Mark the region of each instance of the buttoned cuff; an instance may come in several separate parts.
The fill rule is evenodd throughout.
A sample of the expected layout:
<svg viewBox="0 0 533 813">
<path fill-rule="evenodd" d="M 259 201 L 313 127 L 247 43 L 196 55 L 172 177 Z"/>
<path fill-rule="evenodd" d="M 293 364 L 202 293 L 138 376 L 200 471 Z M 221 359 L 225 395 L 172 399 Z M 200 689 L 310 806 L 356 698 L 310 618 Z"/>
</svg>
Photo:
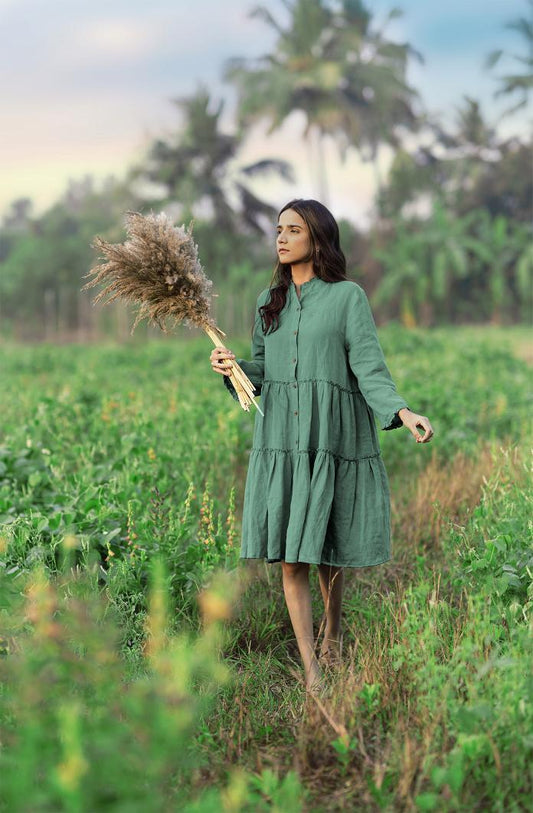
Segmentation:
<svg viewBox="0 0 533 813">
<path fill-rule="evenodd" d="M 399 415 L 400 409 L 409 408 L 407 405 L 405 405 L 395 412 L 389 415 L 382 425 L 382 430 L 386 431 L 402 427 L 403 423 Z"/>
</svg>

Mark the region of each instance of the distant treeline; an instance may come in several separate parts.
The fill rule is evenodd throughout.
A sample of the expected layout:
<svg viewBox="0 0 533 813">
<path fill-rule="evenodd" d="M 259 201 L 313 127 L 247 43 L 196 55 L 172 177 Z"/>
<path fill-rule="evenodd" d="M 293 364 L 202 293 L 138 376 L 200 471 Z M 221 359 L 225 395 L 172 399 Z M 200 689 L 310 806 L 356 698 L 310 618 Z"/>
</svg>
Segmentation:
<svg viewBox="0 0 533 813">
<path fill-rule="evenodd" d="M 34 216 L 31 199 L 15 199 L 0 228 L 0 334 L 26 340 L 87 340 L 105 335 L 128 336 L 131 319 L 125 308 L 92 309 L 89 295 L 80 290 L 95 257 L 90 245 L 96 233 L 116 242 L 123 240 L 123 215 L 126 210 L 164 210 L 179 222 L 193 221 L 201 258 L 218 295 L 214 305 L 222 328 L 233 333 L 249 332 L 255 297 L 272 279 L 275 209 L 257 194 L 257 179 L 270 174 L 293 180 L 292 166 L 269 156 L 248 165 L 239 160 L 250 125 L 263 119 L 276 129 L 297 109 L 306 116 L 305 138 L 316 152 L 316 196 L 335 210 L 335 199 L 328 194 L 327 166 L 320 157 L 324 136 L 334 138 L 342 155 L 353 149 L 376 166 L 376 192 L 373 223 L 363 232 L 347 221 L 341 221 L 342 240 L 352 278 L 360 282 L 371 296 L 378 319 L 399 319 L 406 325 L 493 321 L 500 323 L 528 320 L 531 312 L 532 143 L 520 138 L 505 138 L 485 120 L 477 100 L 465 96 L 458 104 L 455 123 L 445 125 L 424 111 L 419 95 L 405 80 L 409 63 L 420 57 L 411 45 L 393 42 L 362 2 L 333 3 L 328 0 L 295 0 L 287 5 L 287 23 L 282 29 L 263 6 L 254 12 L 278 33 L 272 53 L 254 60 L 231 60 L 223 77 L 237 89 L 239 103 L 232 132 L 222 128 L 223 101 L 215 101 L 205 87 L 178 101 L 180 126 L 171 136 L 155 140 L 122 182 L 112 178 L 97 186 L 90 177 L 70 183 L 62 197 L 41 216 Z M 499 78 L 496 93 L 507 95 L 515 103 L 507 116 L 526 105 L 533 82 L 531 58 L 533 28 L 526 18 L 508 23 L 522 39 L 526 56 L 514 55 L 523 72 Z M 395 150 L 387 178 L 379 178 L 378 157 L 383 145 Z M 487 56 L 487 71 L 506 56 L 500 51 Z"/>
</svg>

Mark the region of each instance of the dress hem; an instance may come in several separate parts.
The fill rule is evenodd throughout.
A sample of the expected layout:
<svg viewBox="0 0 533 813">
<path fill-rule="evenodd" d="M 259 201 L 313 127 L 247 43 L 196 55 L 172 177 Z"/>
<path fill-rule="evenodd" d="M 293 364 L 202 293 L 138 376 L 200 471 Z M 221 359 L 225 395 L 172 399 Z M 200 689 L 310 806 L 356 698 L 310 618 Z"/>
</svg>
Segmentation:
<svg viewBox="0 0 533 813">
<path fill-rule="evenodd" d="M 381 559 L 377 561 L 364 564 L 340 564 L 335 562 L 311 561 L 298 560 L 292 561 L 277 559 L 269 559 L 263 556 L 259 556 L 255 557 L 251 556 L 244 556 L 240 555 L 240 560 L 262 560 L 269 564 L 276 563 L 284 561 L 288 564 L 298 564 L 325 565 L 342 568 L 359 568 L 376 566 L 391 561 L 392 557 L 390 556 L 384 559 Z"/>
</svg>

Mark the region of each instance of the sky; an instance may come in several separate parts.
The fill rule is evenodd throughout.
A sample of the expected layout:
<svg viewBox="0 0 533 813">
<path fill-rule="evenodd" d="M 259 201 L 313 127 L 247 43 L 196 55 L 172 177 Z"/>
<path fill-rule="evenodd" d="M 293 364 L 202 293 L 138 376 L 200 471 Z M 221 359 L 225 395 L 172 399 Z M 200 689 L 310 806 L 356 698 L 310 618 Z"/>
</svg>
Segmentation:
<svg viewBox="0 0 533 813">
<path fill-rule="evenodd" d="M 231 130 L 235 98 L 233 89 L 220 79 L 226 61 L 234 56 L 255 57 L 271 50 L 276 36 L 262 21 L 249 17 L 255 0 L 21 0 L 0 0 L 0 72 L 3 77 L 0 136 L 0 215 L 15 198 L 31 197 L 38 215 L 64 192 L 69 178 L 78 179 L 91 173 L 98 182 L 111 174 L 121 178 L 131 164 L 141 159 L 152 139 L 172 133 L 180 123 L 172 100 L 192 93 L 203 83 L 216 98 L 226 98 L 225 126 Z M 450 0 L 439 4 L 426 0 L 366 0 L 378 24 L 396 3 L 405 13 L 386 28 L 390 38 L 408 42 L 424 55 L 424 65 L 412 64 L 407 78 L 418 90 L 428 111 L 441 114 L 443 123 L 452 123 L 463 94 L 477 98 L 489 122 L 495 123 L 509 102 L 494 100 L 497 70 L 490 74 L 482 67 L 487 54 L 500 46 L 511 52 L 522 49 L 518 35 L 504 28 L 505 23 L 528 12 L 527 0 Z M 296 182 L 264 181 L 255 189 L 277 207 L 294 196 L 317 197 L 313 150 L 302 141 L 303 116 L 295 113 L 280 131 L 268 136 L 263 125 L 250 131 L 240 160 L 244 163 L 267 156 L 293 161 Z M 332 142 L 326 141 L 326 163 L 330 182 L 329 205 L 337 216 L 348 217 L 363 226 L 370 214 L 375 172 L 352 151 L 343 165 Z M 502 124 L 502 135 L 524 134 L 531 129 L 531 113 L 522 113 Z M 283 23 L 287 16 L 282 0 L 268 0 L 269 11 Z M 391 156 L 383 150 L 381 170 L 386 171 Z"/>
</svg>

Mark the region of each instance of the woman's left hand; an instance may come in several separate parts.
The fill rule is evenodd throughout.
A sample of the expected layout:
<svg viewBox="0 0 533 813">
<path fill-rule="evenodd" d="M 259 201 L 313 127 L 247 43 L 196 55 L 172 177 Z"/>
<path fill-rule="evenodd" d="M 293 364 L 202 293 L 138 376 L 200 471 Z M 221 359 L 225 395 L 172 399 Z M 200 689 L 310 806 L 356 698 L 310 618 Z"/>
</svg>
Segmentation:
<svg viewBox="0 0 533 813">
<path fill-rule="evenodd" d="M 417 442 L 424 443 L 428 442 L 434 436 L 434 431 L 428 418 L 415 413 L 406 408 L 402 408 L 398 413 L 399 417 L 403 424 L 403 425 L 407 427 Z M 423 436 L 417 431 L 417 427 L 421 427 L 424 431 Z"/>
</svg>

